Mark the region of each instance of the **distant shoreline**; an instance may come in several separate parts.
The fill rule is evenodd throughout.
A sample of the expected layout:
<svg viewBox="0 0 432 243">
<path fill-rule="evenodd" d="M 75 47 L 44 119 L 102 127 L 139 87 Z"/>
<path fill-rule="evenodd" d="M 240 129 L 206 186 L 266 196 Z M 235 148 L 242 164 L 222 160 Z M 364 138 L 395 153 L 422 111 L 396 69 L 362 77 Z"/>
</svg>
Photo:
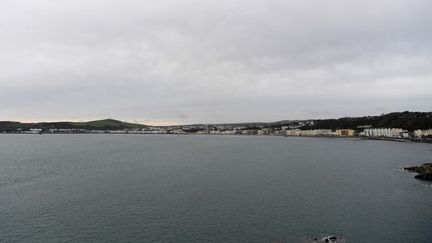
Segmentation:
<svg viewBox="0 0 432 243">
<path fill-rule="evenodd" d="M 300 138 L 298 137 L 311 138 L 319 138 L 342 139 L 349 139 L 372 140 L 384 141 L 401 142 L 424 143 L 432 144 L 432 139 L 417 139 L 397 138 L 375 137 L 353 136 L 310 136 L 302 135 L 304 136 L 292 135 L 268 135 L 246 134 L 208 134 L 186 133 L 182 134 L 176 133 L 146 133 L 148 134 L 142 133 L 128 133 L 123 133 L 43 133 L 39 134 L 25 133 L 0 133 L 0 135 L 140 135 L 144 136 L 149 135 L 163 135 L 167 136 L 178 135 L 183 136 L 187 135 L 192 136 L 237 136 L 244 137 L 242 136 L 255 137 L 287 137 L 285 138 L 293 137 Z"/>
</svg>

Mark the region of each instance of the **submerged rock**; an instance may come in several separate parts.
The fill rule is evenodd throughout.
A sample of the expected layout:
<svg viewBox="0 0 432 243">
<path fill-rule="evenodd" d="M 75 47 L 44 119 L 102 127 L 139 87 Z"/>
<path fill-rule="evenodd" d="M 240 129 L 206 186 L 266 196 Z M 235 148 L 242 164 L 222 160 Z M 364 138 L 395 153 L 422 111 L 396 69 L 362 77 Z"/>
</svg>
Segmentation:
<svg viewBox="0 0 432 243">
<path fill-rule="evenodd" d="M 317 238 L 313 239 L 313 241 L 311 242 L 318 243 L 344 243 L 345 241 L 342 237 L 333 235 L 327 235 L 329 236 L 325 236 L 319 239 Z"/>
<path fill-rule="evenodd" d="M 427 163 L 418 166 L 406 167 L 403 169 L 411 172 L 415 172 L 419 174 L 420 175 L 415 176 L 416 179 L 428 180 L 432 181 L 432 163 Z"/>
</svg>

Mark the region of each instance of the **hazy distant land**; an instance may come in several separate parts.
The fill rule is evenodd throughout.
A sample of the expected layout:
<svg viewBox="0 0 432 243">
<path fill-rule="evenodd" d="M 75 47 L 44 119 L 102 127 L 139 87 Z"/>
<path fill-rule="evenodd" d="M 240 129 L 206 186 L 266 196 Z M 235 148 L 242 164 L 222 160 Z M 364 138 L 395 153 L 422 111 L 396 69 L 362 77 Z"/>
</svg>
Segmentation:
<svg viewBox="0 0 432 243">
<path fill-rule="evenodd" d="M 376 128 L 400 128 L 411 132 L 418 129 L 432 129 L 432 112 L 406 112 L 397 112 L 385 114 L 378 116 L 347 117 L 336 119 L 319 119 L 297 120 L 287 120 L 272 122 L 253 122 L 237 123 L 215 124 L 200 124 L 184 125 L 162 126 L 167 129 L 180 129 L 186 132 L 196 132 L 204 128 L 209 129 L 215 128 L 226 129 L 238 127 L 240 130 L 249 129 L 261 129 L 265 128 L 276 129 L 280 129 L 283 127 L 288 127 L 303 130 L 326 129 L 336 130 L 337 129 L 351 129 L 356 130 L 367 127 Z M 0 121 L 0 132 L 11 133 L 19 131 L 27 131 L 31 129 L 40 129 L 45 132 L 51 129 L 72 129 L 77 131 L 92 130 L 100 131 L 107 130 L 137 130 L 155 127 L 163 127 L 161 126 L 152 126 L 141 124 L 128 123 L 112 119 L 101 120 L 85 122 L 50 122 L 24 123 L 13 121 Z"/>
</svg>

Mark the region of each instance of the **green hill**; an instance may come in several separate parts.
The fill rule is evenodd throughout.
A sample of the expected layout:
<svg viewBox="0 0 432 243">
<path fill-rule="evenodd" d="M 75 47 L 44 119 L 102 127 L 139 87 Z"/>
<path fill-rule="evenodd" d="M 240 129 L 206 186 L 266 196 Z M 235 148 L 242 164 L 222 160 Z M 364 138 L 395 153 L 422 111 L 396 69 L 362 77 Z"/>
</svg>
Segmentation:
<svg viewBox="0 0 432 243">
<path fill-rule="evenodd" d="M 70 122 L 71 125 L 77 127 L 77 128 L 93 130 L 109 130 L 130 129 L 137 129 L 147 127 L 146 125 L 130 123 L 120 121 L 112 119 L 103 119 L 105 120 L 100 120 L 85 122 Z"/>
<path fill-rule="evenodd" d="M 396 112 L 385 114 L 378 116 L 353 117 L 349 117 L 337 119 L 332 119 L 314 120 L 314 125 L 303 127 L 302 129 L 334 129 L 348 128 L 355 129 L 361 126 L 370 126 L 374 128 L 400 128 L 405 129 L 411 131 L 418 129 L 428 129 L 432 128 L 432 112 L 410 112 L 407 111 L 403 112 Z"/>
<path fill-rule="evenodd" d="M 0 132 L 11 132 L 19 130 L 40 129 L 46 130 L 51 129 L 75 129 L 98 130 L 113 130 L 136 129 L 148 127 L 146 125 L 130 123 L 120 121 L 112 119 L 106 119 L 104 120 L 100 120 L 85 122 L 52 122 L 30 123 L 24 123 L 9 121 L 0 121 Z"/>
</svg>

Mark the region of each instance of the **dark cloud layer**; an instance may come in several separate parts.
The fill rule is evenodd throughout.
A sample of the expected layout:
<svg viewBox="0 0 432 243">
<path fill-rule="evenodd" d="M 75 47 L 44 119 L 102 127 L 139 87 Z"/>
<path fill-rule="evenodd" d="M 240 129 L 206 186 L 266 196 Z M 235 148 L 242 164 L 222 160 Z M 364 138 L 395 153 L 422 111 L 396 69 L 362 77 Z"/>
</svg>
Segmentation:
<svg viewBox="0 0 432 243">
<path fill-rule="evenodd" d="M 247 0 L 224 0 L 220 1 L 198 0 L 140 1 L 75 0 L 3 0 L 0 6 L 0 120 L 86 120 L 110 117 L 147 123 L 175 123 L 265 121 L 288 119 L 352 116 L 404 110 L 432 110 L 432 14 L 432 2 L 427 0 L 399 1 L 395 0 L 363 1 L 331 0 L 327 1 Z"/>
</svg>

